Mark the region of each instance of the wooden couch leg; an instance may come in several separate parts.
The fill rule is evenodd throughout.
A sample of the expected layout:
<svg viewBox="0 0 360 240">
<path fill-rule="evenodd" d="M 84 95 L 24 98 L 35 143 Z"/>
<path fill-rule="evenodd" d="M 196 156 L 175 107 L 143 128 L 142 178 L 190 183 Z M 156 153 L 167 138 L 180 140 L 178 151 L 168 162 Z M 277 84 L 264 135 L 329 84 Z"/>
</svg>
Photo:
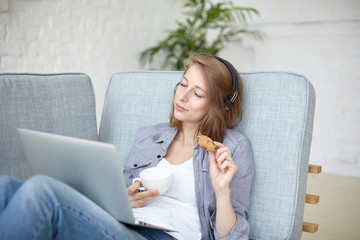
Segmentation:
<svg viewBox="0 0 360 240">
<path fill-rule="evenodd" d="M 318 230 L 318 224 L 314 223 L 307 222 L 303 222 L 303 226 L 302 224 L 303 230 L 304 232 L 313 233 L 317 232 Z M 306 198 L 305 202 L 309 204 L 317 204 L 319 201 L 319 195 L 307 194 L 306 193 Z M 321 173 L 322 169 L 322 167 L 317 165 L 312 165 L 310 164 L 308 169 L 308 173 L 317 174 Z"/>
<path fill-rule="evenodd" d="M 306 232 L 310 233 L 314 233 L 318 231 L 318 224 L 306 222 L 303 222 L 303 231 Z"/>
</svg>

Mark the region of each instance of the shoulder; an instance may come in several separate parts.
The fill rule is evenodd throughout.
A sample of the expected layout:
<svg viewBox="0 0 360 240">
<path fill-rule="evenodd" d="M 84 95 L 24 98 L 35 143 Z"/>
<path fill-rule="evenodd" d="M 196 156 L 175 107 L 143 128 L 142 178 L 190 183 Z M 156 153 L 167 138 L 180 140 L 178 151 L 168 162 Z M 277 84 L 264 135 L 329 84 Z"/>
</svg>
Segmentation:
<svg viewBox="0 0 360 240">
<path fill-rule="evenodd" d="M 165 131 L 166 130 L 171 128 L 169 123 L 160 123 L 152 125 L 151 125 L 139 128 L 138 130 L 138 134 L 140 132 L 151 133 L 149 134 L 156 133 L 160 133 Z"/>
<path fill-rule="evenodd" d="M 244 135 L 240 132 L 236 130 L 231 129 L 227 129 L 226 132 L 224 139 L 224 145 L 228 146 L 230 149 L 234 150 L 240 147 L 243 150 L 247 149 L 251 150 L 250 142 L 249 141 L 245 135 Z"/>
<path fill-rule="evenodd" d="M 232 153 L 233 159 L 238 166 L 242 166 L 238 170 L 237 176 L 244 176 L 250 173 L 252 173 L 249 175 L 254 175 L 254 160 L 253 153 L 250 142 L 247 137 L 240 132 L 236 130 L 227 130 L 226 135 L 224 139 L 224 146 L 225 144 L 229 148 Z"/>
<path fill-rule="evenodd" d="M 150 139 L 154 141 L 159 141 L 163 138 L 166 133 L 174 131 L 174 128 L 171 127 L 169 123 L 160 123 L 158 124 L 152 125 L 139 128 L 136 135 L 135 140 L 135 142 L 141 142 L 147 139 Z"/>
</svg>

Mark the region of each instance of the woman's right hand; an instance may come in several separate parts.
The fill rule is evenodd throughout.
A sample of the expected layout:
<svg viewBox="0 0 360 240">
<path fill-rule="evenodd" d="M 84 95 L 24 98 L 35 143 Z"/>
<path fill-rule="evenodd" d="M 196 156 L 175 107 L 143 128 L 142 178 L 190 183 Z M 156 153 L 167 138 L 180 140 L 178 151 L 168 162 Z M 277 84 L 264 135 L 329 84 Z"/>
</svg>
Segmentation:
<svg viewBox="0 0 360 240">
<path fill-rule="evenodd" d="M 142 207 L 151 200 L 160 195 L 158 191 L 156 190 L 148 190 L 140 192 L 138 192 L 138 188 L 141 187 L 141 183 L 142 182 L 138 181 L 136 182 L 127 188 L 128 190 L 128 194 L 130 199 L 131 205 L 133 208 L 137 208 Z"/>
</svg>

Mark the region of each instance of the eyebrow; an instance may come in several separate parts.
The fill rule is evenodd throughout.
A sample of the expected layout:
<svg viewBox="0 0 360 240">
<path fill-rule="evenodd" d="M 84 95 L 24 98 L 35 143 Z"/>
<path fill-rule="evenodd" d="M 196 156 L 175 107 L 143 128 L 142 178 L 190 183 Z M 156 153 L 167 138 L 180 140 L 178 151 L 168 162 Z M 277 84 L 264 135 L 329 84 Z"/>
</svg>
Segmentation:
<svg viewBox="0 0 360 240">
<path fill-rule="evenodd" d="M 206 94 L 207 92 L 202 88 L 196 85 L 195 84 L 195 88 L 197 88 L 201 90 Z M 190 82 L 189 81 L 185 75 L 183 77 L 186 81 Z"/>
</svg>

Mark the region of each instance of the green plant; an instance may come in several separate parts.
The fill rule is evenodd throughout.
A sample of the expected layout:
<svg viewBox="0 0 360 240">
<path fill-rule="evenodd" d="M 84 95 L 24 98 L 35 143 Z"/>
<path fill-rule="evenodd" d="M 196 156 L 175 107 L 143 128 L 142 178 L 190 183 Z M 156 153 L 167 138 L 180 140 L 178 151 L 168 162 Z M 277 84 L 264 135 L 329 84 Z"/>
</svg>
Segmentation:
<svg viewBox="0 0 360 240">
<path fill-rule="evenodd" d="M 163 68 L 168 66 L 174 70 L 182 70 L 184 61 L 191 53 L 200 51 L 208 54 L 215 55 L 225 47 L 225 43 L 240 34 L 252 36 L 257 39 L 261 39 L 261 35 L 259 31 L 246 29 L 247 19 L 253 15 L 260 15 L 255 8 L 234 6 L 231 1 L 218 1 L 214 2 L 210 0 L 183 0 L 183 13 L 187 16 L 184 22 L 177 21 L 177 28 L 170 31 L 167 37 L 156 45 L 145 50 L 141 53 L 140 60 L 143 63 L 147 62 L 152 63 L 155 56 L 161 53 L 165 53 L 163 64 Z"/>
</svg>

